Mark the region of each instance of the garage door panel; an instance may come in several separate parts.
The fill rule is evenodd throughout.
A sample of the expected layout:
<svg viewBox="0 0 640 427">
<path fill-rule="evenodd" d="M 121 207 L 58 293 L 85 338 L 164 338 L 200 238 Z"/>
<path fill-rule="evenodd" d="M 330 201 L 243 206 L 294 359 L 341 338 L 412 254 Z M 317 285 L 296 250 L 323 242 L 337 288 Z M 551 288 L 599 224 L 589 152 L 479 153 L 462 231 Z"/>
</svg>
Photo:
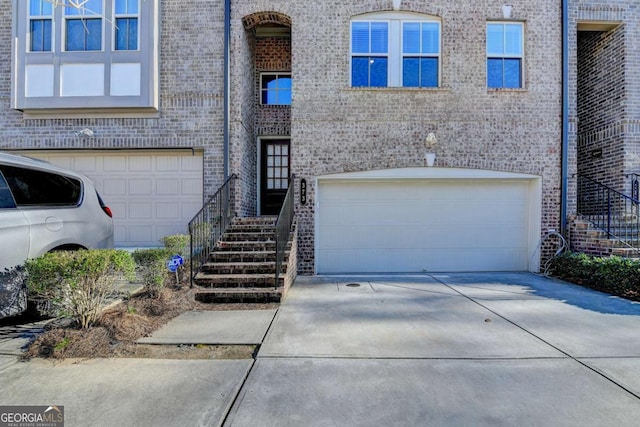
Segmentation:
<svg viewBox="0 0 640 427">
<path fill-rule="evenodd" d="M 160 245 L 159 239 L 166 235 L 187 232 L 187 223 L 202 206 L 203 196 L 203 155 L 180 151 L 106 151 L 74 152 L 63 152 L 28 152 L 30 156 L 37 157 L 57 165 L 70 168 L 86 174 L 92 180 L 107 205 L 111 208 L 114 218 L 114 242 L 117 247 L 143 247 Z"/>
<path fill-rule="evenodd" d="M 179 182 L 175 180 L 165 179 L 160 179 L 156 181 L 156 194 L 161 195 L 167 195 L 176 196 L 180 195 L 180 187 Z"/>
<path fill-rule="evenodd" d="M 181 179 L 181 193 L 184 195 L 194 195 L 201 196 L 203 192 L 202 178 L 198 178 L 194 179 Z"/>
<path fill-rule="evenodd" d="M 318 273 L 367 272 L 478 271 L 511 271 L 526 270 L 528 266 L 530 223 L 530 182 L 525 180 L 420 180 L 400 181 L 391 179 L 386 181 L 358 181 L 320 182 L 318 187 L 316 265 Z"/>
</svg>

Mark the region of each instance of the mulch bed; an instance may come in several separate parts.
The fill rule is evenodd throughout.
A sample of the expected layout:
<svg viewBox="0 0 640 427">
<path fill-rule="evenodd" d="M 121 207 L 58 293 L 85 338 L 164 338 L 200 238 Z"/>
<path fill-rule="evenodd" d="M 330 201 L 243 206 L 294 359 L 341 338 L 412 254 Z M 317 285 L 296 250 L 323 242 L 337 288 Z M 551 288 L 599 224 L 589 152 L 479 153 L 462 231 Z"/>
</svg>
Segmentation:
<svg viewBox="0 0 640 427">
<path fill-rule="evenodd" d="M 136 344 L 136 340 L 149 335 L 175 317 L 187 311 L 196 310 L 235 310 L 250 309 L 255 310 L 276 308 L 279 304 L 208 304 L 195 301 L 193 289 L 185 286 L 179 288 L 164 288 L 157 298 L 151 298 L 144 293 L 134 295 L 104 312 L 98 324 L 88 329 L 78 329 L 76 325 L 52 322 L 41 335 L 37 337 L 24 354 L 23 358 L 28 359 L 36 357 L 57 359 L 74 358 L 102 358 L 127 357 L 198 359 L 225 358 L 251 358 L 255 350 L 255 346 L 222 346 L 200 345 L 179 346 L 163 345 L 144 345 Z"/>
</svg>

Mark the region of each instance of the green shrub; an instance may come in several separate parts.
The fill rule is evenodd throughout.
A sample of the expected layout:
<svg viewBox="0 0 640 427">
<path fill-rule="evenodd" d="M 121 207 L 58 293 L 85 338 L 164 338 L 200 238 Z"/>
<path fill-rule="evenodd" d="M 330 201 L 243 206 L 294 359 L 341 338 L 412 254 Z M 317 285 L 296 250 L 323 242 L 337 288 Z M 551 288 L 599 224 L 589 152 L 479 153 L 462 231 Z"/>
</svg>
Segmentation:
<svg viewBox="0 0 640 427">
<path fill-rule="evenodd" d="M 179 255 L 186 259 L 189 255 L 190 251 L 190 236 L 185 234 L 176 234 L 163 237 L 160 240 L 163 244 L 166 249 L 173 255 Z"/>
<path fill-rule="evenodd" d="M 48 253 L 39 258 L 27 260 L 25 264 L 27 275 L 27 286 L 30 293 L 49 302 L 54 315 L 75 319 L 82 328 L 88 328 L 100 319 L 101 312 L 109 297 L 114 294 L 117 281 L 124 277 L 130 280 L 134 275 L 135 264 L 131 256 L 127 251 L 99 249 L 101 250 L 84 250 L 72 252 L 61 251 Z"/>
<path fill-rule="evenodd" d="M 167 275 L 166 261 L 171 257 L 171 252 L 166 248 L 152 248 L 150 249 L 143 249 L 134 251 L 132 255 L 135 261 L 146 292 L 151 297 L 157 297 L 160 291 L 164 286 Z"/>
<path fill-rule="evenodd" d="M 552 259 L 550 271 L 553 276 L 575 283 L 616 295 L 636 299 L 640 296 L 640 261 L 615 256 L 607 257 L 599 257 L 578 253 L 568 252 Z"/>
</svg>

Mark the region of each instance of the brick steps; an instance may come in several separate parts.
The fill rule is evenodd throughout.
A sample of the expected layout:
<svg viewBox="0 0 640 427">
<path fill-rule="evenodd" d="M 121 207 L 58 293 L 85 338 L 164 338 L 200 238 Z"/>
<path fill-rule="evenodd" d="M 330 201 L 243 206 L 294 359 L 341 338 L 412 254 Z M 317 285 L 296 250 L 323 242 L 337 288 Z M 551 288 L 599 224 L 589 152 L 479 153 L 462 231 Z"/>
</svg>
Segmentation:
<svg viewBox="0 0 640 427">
<path fill-rule="evenodd" d="M 196 300 L 210 303 L 269 303 L 281 301 L 284 287 L 284 277 L 286 273 L 286 263 L 284 263 L 277 285 L 275 279 L 275 217 L 261 217 L 259 218 L 235 218 L 210 255 L 208 260 L 201 268 L 194 279 L 197 288 L 196 295 Z"/>
<path fill-rule="evenodd" d="M 605 231 L 595 227 L 592 223 L 585 219 L 574 219 L 574 226 L 579 235 L 585 240 L 580 242 L 578 249 L 583 252 L 590 253 L 597 255 L 611 255 L 629 258 L 640 258 L 640 248 L 630 247 L 636 245 L 640 240 L 640 229 L 635 229 L 631 227 L 638 225 L 634 222 L 627 223 L 622 220 L 615 220 L 611 229 L 611 234 L 619 238 L 612 237 Z"/>
</svg>

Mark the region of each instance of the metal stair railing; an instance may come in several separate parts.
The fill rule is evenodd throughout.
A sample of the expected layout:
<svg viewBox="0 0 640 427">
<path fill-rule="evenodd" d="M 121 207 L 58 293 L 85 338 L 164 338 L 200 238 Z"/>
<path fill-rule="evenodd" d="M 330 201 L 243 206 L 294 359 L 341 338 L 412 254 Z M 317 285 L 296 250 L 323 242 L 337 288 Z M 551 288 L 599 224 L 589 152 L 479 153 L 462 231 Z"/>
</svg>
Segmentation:
<svg viewBox="0 0 640 427">
<path fill-rule="evenodd" d="M 190 236 L 190 256 L 191 276 L 190 281 L 192 287 L 194 277 L 208 258 L 214 247 L 226 230 L 231 221 L 235 215 L 233 207 L 233 201 L 235 186 L 237 175 L 233 174 L 227 179 L 214 195 L 210 197 L 200 210 L 189 223 L 188 227 Z"/>
<path fill-rule="evenodd" d="M 639 214 L 640 200 L 626 195 L 590 178 L 579 175 L 577 176 L 578 188 L 577 213 L 596 227 L 606 232 L 610 238 L 616 239 L 626 246 L 640 251 L 640 218 Z"/>
<path fill-rule="evenodd" d="M 291 228 L 293 223 L 294 215 L 294 206 L 293 189 L 295 181 L 295 175 L 292 174 L 289 179 L 287 192 L 281 209 L 276 222 L 276 234 L 275 238 L 276 246 L 275 283 L 275 288 L 277 289 L 285 254 L 290 235 Z"/>
</svg>

